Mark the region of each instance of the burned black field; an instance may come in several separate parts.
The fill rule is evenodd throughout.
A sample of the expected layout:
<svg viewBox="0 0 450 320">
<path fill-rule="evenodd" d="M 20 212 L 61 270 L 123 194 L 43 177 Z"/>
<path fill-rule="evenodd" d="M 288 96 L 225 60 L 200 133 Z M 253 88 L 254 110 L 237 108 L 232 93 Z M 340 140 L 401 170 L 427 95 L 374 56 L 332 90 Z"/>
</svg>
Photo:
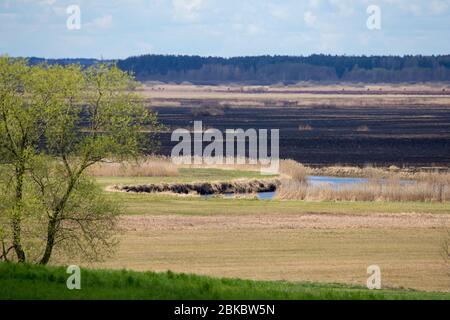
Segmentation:
<svg viewBox="0 0 450 320">
<path fill-rule="evenodd" d="M 387 107 L 316 107 L 238 107 L 224 108 L 220 114 L 212 114 L 197 112 L 195 107 L 153 107 L 159 114 L 159 120 L 170 129 L 161 134 L 161 144 L 160 153 L 170 156 L 171 148 L 177 143 L 170 140 L 172 130 L 178 128 L 192 128 L 194 121 L 203 121 L 203 128 L 232 129 L 280 129 L 280 157 L 293 159 L 305 164 L 318 166 L 339 164 L 344 165 L 390 165 L 423 167 L 434 166 L 450 166 L 450 107 L 429 105 L 409 107 L 405 106 Z"/>
</svg>

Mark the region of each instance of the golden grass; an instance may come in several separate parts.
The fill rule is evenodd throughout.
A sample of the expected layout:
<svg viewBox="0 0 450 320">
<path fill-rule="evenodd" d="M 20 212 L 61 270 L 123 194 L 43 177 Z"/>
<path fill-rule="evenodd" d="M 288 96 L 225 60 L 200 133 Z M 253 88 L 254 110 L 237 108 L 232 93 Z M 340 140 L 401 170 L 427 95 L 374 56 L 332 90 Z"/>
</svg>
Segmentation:
<svg viewBox="0 0 450 320">
<path fill-rule="evenodd" d="M 177 167 L 171 162 L 170 158 L 164 157 L 152 156 L 141 159 L 136 162 L 126 162 L 122 163 L 110 162 L 105 162 L 99 163 L 90 168 L 88 174 L 95 177 L 173 177 L 179 175 Z"/>
<path fill-rule="evenodd" d="M 428 173 L 420 172 L 413 175 L 413 176 L 416 180 L 432 184 L 435 184 L 450 185 L 450 173 Z"/>
<path fill-rule="evenodd" d="M 381 167 L 374 167 L 369 165 L 364 167 L 342 166 L 333 166 L 317 168 L 312 168 L 308 167 L 308 175 L 342 177 L 366 178 L 381 179 L 398 179 L 422 181 L 435 182 L 450 184 L 450 172 L 448 168 L 431 168 L 427 169 L 415 168 L 398 168 L 397 166 Z"/>
<path fill-rule="evenodd" d="M 207 228 L 196 230 L 189 229 L 183 230 L 167 230 L 129 231 L 122 233 L 117 254 L 114 258 L 94 265 L 103 268 L 130 269 L 140 271 L 162 271 L 171 270 L 175 272 L 191 273 L 222 277 L 235 277 L 247 279 L 330 282 L 365 285 L 368 276 L 366 272 L 368 266 L 375 264 L 380 266 L 382 274 L 382 284 L 384 288 L 395 287 L 445 291 L 449 290 L 449 280 L 441 254 L 442 234 L 437 230 L 424 228 L 412 229 L 395 228 L 389 229 L 368 228 L 358 229 L 278 229 L 240 228 L 220 230 Z"/>
<path fill-rule="evenodd" d="M 307 179 L 308 172 L 308 168 L 294 160 L 286 159 L 288 160 L 281 160 L 280 163 L 280 172 L 282 175 L 286 175 L 296 182 L 303 183 L 305 183 Z"/>
<path fill-rule="evenodd" d="M 397 180 L 371 180 L 367 183 L 335 187 L 333 186 L 312 186 L 305 183 L 290 179 L 286 180 L 282 180 L 281 185 L 277 191 L 277 198 L 283 200 L 331 201 L 388 201 L 411 202 L 450 202 L 450 185 L 446 184 L 424 182 L 422 181 L 407 183 Z"/>
<path fill-rule="evenodd" d="M 450 202 L 450 172 L 413 172 L 393 166 L 386 168 L 378 168 L 368 166 L 364 168 L 335 166 L 322 168 L 309 168 L 293 160 L 281 160 L 280 165 L 280 171 L 285 178 L 281 180 L 281 184 L 277 191 L 277 198 L 281 200 L 333 201 L 371 201 L 430 202 Z M 367 183 L 339 186 L 326 185 L 314 186 L 307 183 L 307 175 L 315 175 L 341 177 L 361 177 L 369 179 Z"/>
<path fill-rule="evenodd" d="M 375 167 L 367 166 L 363 168 L 358 167 L 344 166 L 328 166 L 330 167 L 312 168 L 308 169 L 310 175 L 322 176 L 345 177 L 349 177 L 362 178 L 360 177 L 369 178 L 386 178 L 390 176 L 392 172 L 389 172 L 383 168 L 379 168 Z"/>
<path fill-rule="evenodd" d="M 228 170 L 251 171 L 261 171 L 261 166 L 259 162 L 253 163 L 248 158 L 242 157 L 232 157 L 230 158 L 224 157 L 222 163 L 215 163 L 217 159 L 205 157 L 178 157 L 173 159 L 179 163 L 187 163 L 179 165 L 182 167 L 189 168 L 202 168 L 217 169 Z"/>
<path fill-rule="evenodd" d="M 224 101 L 219 103 L 220 106 L 229 107 L 264 107 L 266 103 L 262 102 L 255 101 L 249 100 L 237 100 L 235 101 Z"/>
<path fill-rule="evenodd" d="M 349 84 L 339 84 L 328 86 L 311 85 L 283 86 L 279 87 L 269 86 L 206 86 L 184 85 L 167 85 L 163 84 L 155 86 L 144 86 L 140 89 L 150 105 L 155 106 L 187 106 L 198 105 L 199 101 L 203 104 L 214 106 L 251 107 L 302 107 L 319 106 L 348 107 L 405 107 L 429 105 L 437 105 L 445 107 L 449 105 L 450 97 L 442 95 L 442 85 L 411 85 L 397 86 L 391 85 L 361 86 Z M 355 92 L 351 94 L 341 94 L 346 91 Z M 378 94 L 370 94 L 374 90 Z"/>
</svg>

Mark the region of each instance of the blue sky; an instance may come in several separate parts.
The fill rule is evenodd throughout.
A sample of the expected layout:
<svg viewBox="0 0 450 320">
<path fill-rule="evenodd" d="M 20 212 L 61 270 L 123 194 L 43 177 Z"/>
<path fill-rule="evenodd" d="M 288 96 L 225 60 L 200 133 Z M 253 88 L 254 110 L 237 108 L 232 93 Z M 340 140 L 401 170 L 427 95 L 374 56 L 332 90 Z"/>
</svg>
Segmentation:
<svg viewBox="0 0 450 320">
<path fill-rule="evenodd" d="M 227 56 L 273 54 L 304 55 L 315 53 L 346 54 L 450 54 L 450 0 L 227 0 L 6 0 L 0 0 L 0 54 L 8 54 L 12 56 L 67 57 L 118 58 L 147 53 L 164 54 L 189 54 Z M 67 30 L 66 23 L 69 15 L 66 11 L 69 5 L 78 5 L 81 11 L 81 30 Z M 369 5 L 377 5 L 381 10 L 381 30 L 368 30 L 366 23 L 369 16 L 366 10 Z"/>
</svg>

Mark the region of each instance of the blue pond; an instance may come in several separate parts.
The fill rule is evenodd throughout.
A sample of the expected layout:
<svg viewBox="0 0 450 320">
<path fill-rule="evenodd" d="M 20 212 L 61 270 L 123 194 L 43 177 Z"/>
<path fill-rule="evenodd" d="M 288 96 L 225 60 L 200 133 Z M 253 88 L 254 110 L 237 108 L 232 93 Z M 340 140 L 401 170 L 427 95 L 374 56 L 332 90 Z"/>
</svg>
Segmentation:
<svg viewBox="0 0 450 320">
<path fill-rule="evenodd" d="M 359 184 L 363 184 L 368 182 L 368 178 L 343 178 L 339 177 L 319 176 L 308 176 L 307 180 L 309 185 L 314 186 L 322 187 L 337 188 L 347 186 L 353 186 L 357 187 Z M 276 192 L 262 192 L 257 194 L 257 198 L 260 200 L 272 200 L 275 196 Z M 234 193 L 229 193 L 224 195 L 225 198 L 230 199 L 234 198 Z M 414 181 L 403 180 L 399 183 L 406 184 L 414 183 Z"/>
<path fill-rule="evenodd" d="M 274 198 L 276 193 L 277 192 L 260 192 L 262 193 L 258 193 L 257 198 L 260 200 L 270 200 Z"/>
<path fill-rule="evenodd" d="M 260 200 L 270 200 L 274 198 L 276 193 L 277 192 L 261 192 L 257 194 L 257 198 Z M 227 193 L 223 195 L 224 198 L 229 199 L 233 199 L 234 197 L 234 193 Z M 205 196 L 208 197 L 212 197 L 210 196 Z"/>
<path fill-rule="evenodd" d="M 339 186 L 350 185 L 366 183 L 368 182 L 368 179 L 364 178 L 342 178 L 338 177 L 318 176 L 309 176 L 308 179 L 308 183 L 313 186 L 320 186 L 324 185 Z"/>
<path fill-rule="evenodd" d="M 368 179 L 362 178 L 341 178 L 337 177 L 319 176 L 308 176 L 307 180 L 309 185 L 314 186 L 328 186 L 332 188 L 337 188 L 343 186 L 363 184 L 368 182 Z M 262 193 L 258 193 L 257 197 L 261 200 L 272 200 L 275 196 L 276 192 L 264 192 Z M 232 197 L 234 195 L 229 195 L 228 197 Z"/>
<path fill-rule="evenodd" d="M 340 178 L 336 177 L 318 176 L 308 176 L 308 183 L 313 186 L 324 186 L 337 187 L 347 185 L 355 185 L 363 183 L 367 183 L 368 179 L 360 178 Z M 275 196 L 276 192 L 262 192 L 257 194 L 257 198 L 260 200 L 272 200 Z M 224 198 L 231 199 L 235 198 L 233 193 L 228 193 L 224 195 Z M 211 196 L 206 196 L 209 197 Z"/>
<path fill-rule="evenodd" d="M 370 180 L 366 178 L 346 178 L 340 177 L 318 176 L 308 176 L 307 180 L 309 185 L 313 186 L 333 188 L 347 187 L 352 186 L 356 187 L 361 184 L 367 183 Z M 264 192 L 257 195 L 258 199 L 263 200 L 272 200 L 275 196 L 276 192 Z M 400 184 L 406 185 L 416 183 L 411 180 L 401 180 Z M 381 180 L 382 184 L 385 180 Z M 232 197 L 233 195 L 228 196 Z"/>
</svg>

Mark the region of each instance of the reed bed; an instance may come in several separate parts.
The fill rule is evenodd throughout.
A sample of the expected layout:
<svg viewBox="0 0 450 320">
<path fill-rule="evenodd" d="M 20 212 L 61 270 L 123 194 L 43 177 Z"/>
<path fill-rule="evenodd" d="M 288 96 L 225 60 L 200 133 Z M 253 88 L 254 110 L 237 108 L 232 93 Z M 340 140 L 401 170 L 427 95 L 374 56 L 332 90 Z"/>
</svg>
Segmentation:
<svg viewBox="0 0 450 320">
<path fill-rule="evenodd" d="M 260 171 L 262 167 L 260 163 L 255 160 L 251 161 L 249 158 L 241 157 L 224 157 L 220 163 L 217 163 L 217 159 L 213 158 L 194 156 L 196 157 L 191 157 L 176 157 L 172 160 L 176 163 L 179 163 L 179 166 L 183 167 L 192 168 L 207 168 L 212 169 L 235 170 L 256 171 Z"/>
<path fill-rule="evenodd" d="M 401 178 L 408 178 L 405 176 L 400 174 L 400 169 L 394 166 L 387 168 L 376 167 L 368 166 L 364 167 L 340 166 L 329 166 L 331 167 L 313 168 L 307 168 L 310 175 L 324 176 L 343 177 L 366 178 L 388 178 L 393 176 L 398 173 Z"/>
<path fill-rule="evenodd" d="M 243 157 L 232 157 L 228 158 L 224 157 L 222 163 L 214 163 L 214 158 L 198 157 L 179 157 L 174 160 L 182 165 L 181 166 L 192 168 L 207 168 L 230 169 L 235 170 L 258 171 L 264 170 L 268 166 L 263 166 L 256 160 Z M 311 169 L 294 160 L 288 159 L 284 159 L 279 161 L 279 174 L 287 176 L 298 181 L 306 181 L 309 174 L 311 174 Z"/>
<path fill-rule="evenodd" d="M 293 160 L 282 160 L 280 164 L 280 171 L 284 176 L 277 191 L 277 198 L 287 200 L 332 201 L 393 201 L 406 202 L 410 201 L 425 202 L 450 202 L 450 173 L 443 168 L 427 171 L 417 171 L 410 169 L 403 169 L 393 166 L 386 168 L 368 166 L 363 168 L 338 166 L 319 168 L 306 167 Z M 342 185 L 338 186 L 329 184 L 321 185 L 311 185 L 306 181 L 309 175 L 341 177 L 368 178 L 366 183 Z"/>
<path fill-rule="evenodd" d="M 395 166 L 385 167 L 378 167 L 368 166 L 364 167 L 340 166 L 329 166 L 331 167 L 313 168 L 308 167 L 308 174 L 311 175 L 323 176 L 344 177 L 362 178 L 385 179 L 406 179 L 420 181 L 437 182 L 450 183 L 450 169 L 446 168 L 432 168 L 428 169 L 414 168 L 400 168 Z"/>
<path fill-rule="evenodd" d="M 281 160 L 280 163 L 280 173 L 283 175 L 289 176 L 294 181 L 302 183 L 306 183 L 308 174 L 309 174 L 309 169 L 300 163 L 299 163 L 294 160 L 286 159 L 288 160 Z"/>
<path fill-rule="evenodd" d="M 89 169 L 89 175 L 96 177 L 169 177 L 178 176 L 179 174 L 177 166 L 171 162 L 171 159 L 167 157 L 157 156 L 152 156 L 137 160 L 136 162 L 126 162 L 122 163 L 112 162 L 103 162 L 95 165 Z"/>
<path fill-rule="evenodd" d="M 370 180 L 369 182 L 356 185 L 347 185 L 338 187 L 329 185 L 313 186 L 303 182 L 299 182 L 292 179 L 284 179 L 277 191 L 277 199 L 286 200 L 328 201 L 382 201 L 405 202 L 450 202 L 450 185 L 448 184 L 419 181 L 407 183 L 395 179 L 387 181 L 383 180 Z"/>
</svg>

